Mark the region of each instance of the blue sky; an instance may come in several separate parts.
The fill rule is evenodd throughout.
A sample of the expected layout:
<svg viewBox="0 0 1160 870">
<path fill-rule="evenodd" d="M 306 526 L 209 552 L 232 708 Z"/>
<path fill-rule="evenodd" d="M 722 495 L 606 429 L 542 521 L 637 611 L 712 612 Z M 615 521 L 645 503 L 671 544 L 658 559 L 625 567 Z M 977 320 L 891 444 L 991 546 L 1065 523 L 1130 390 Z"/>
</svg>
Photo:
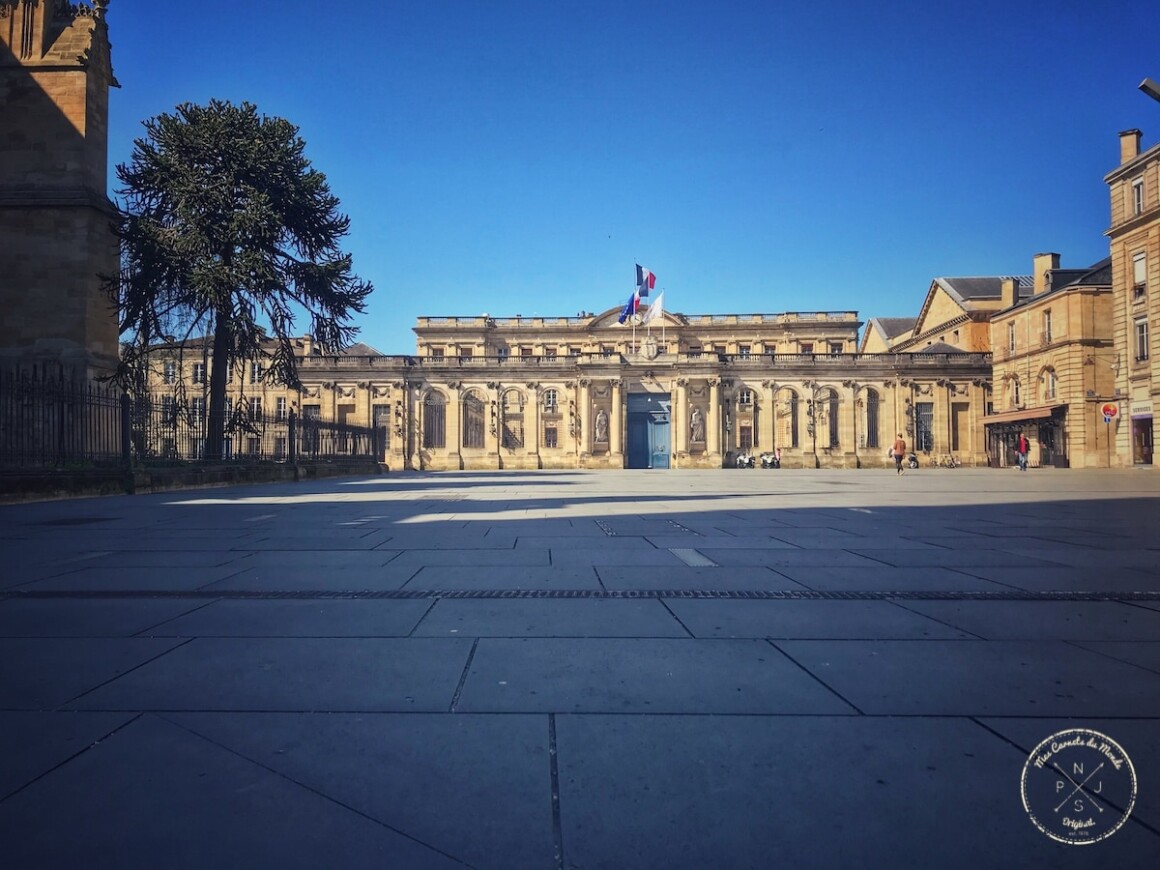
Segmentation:
<svg viewBox="0 0 1160 870">
<path fill-rule="evenodd" d="M 297 125 L 314 166 L 326 174 L 353 226 L 346 242 L 358 274 L 376 286 L 358 337 L 384 353 L 411 353 L 419 315 L 570 315 L 620 306 L 632 291 L 637 261 L 655 271 L 670 310 L 699 313 L 857 310 L 862 317 L 915 315 L 935 276 L 1029 274 L 1035 252 L 1058 251 L 1065 267 L 1083 267 L 1107 256 L 1108 192 L 1102 178 L 1119 164 L 1118 131 L 1139 127 L 1148 148 L 1160 138 L 1160 105 L 1136 89 L 1145 76 L 1160 79 L 1160 53 L 1150 50 L 1160 29 L 1160 5 L 1154 2 L 916 2 L 812 0 L 680 3 L 631 0 L 428 0 L 344 3 L 111 0 L 108 17 L 118 89 L 111 94 L 110 164 L 126 162 L 143 121 L 187 101 L 246 100 Z"/>
</svg>

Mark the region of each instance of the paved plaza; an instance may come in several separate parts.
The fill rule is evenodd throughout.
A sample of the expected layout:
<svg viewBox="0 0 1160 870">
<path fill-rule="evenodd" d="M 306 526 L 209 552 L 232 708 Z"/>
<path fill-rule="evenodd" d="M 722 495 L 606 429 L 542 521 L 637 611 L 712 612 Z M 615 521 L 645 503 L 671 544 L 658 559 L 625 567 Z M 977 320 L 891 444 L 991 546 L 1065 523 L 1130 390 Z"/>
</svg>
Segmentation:
<svg viewBox="0 0 1160 870">
<path fill-rule="evenodd" d="M 1151 471 L 921 469 L 899 477 L 891 471 L 692 471 L 419 473 L 0 506 L 0 866 L 7 868 L 854 868 L 1160 867 L 1160 476 Z M 1100 735 L 1099 761 L 1068 756 L 1096 743 L 1044 749 L 1037 767 L 1030 753 L 1059 732 Z M 1099 841 L 1079 846 L 1053 839 L 1082 838 L 1089 823 Z"/>
</svg>

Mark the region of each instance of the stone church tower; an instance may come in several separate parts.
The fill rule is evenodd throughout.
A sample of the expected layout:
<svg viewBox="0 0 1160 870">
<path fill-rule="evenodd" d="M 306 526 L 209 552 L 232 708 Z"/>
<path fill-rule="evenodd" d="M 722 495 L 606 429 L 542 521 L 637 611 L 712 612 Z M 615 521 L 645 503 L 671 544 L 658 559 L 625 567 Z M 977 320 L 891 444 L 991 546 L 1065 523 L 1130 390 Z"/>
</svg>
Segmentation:
<svg viewBox="0 0 1160 870">
<path fill-rule="evenodd" d="M 101 289 L 101 276 L 114 274 L 118 266 L 117 242 L 109 227 L 115 210 L 107 195 L 108 93 L 113 80 L 105 14 L 108 0 L 93 0 L 91 6 L 75 5 L 64 0 L 0 0 L 0 366 L 59 361 L 76 372 L 101 373 L 115 364 L 118 354 L 117 317 Z"/>
</svg>

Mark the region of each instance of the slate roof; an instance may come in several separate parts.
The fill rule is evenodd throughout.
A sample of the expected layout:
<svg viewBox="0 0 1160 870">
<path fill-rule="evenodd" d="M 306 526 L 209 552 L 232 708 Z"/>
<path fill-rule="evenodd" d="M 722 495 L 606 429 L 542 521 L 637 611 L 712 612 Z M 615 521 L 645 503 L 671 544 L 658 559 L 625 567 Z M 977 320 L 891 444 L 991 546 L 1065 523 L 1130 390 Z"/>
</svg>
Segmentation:
<svg viewBox="0 0 1160 870">
<path fill-rule="evenodd" d="M 914 349 L 908 352 L 919 354 L 926 353 L 947 354 L 951 353 L 955 354 L 968 353 L 960 347 L 953 346 L 945 342 L 940 341 L 927 346 Z"/>
<path fill-rule="evenodd" d="M 1000 298 L 1002 291 L 1003 280 L 1014 277 L 1018 282 L 1018 295 L 1020 299 L 1032 295 L 1035 277 L 1028 275 L 1017 276 L 969 277 L 943 277 L 935 279 L 940 286 L 960 302 L 964 303 L 972 300 Z"/>
<path fill-rule="evenodd" d="M 888 339 L 893 338 L 909 330 L 913 329 L 917 321 L 917 317 L 878 317 L 871 320 L 877 325 L 880 331 Z"/>
</svg>

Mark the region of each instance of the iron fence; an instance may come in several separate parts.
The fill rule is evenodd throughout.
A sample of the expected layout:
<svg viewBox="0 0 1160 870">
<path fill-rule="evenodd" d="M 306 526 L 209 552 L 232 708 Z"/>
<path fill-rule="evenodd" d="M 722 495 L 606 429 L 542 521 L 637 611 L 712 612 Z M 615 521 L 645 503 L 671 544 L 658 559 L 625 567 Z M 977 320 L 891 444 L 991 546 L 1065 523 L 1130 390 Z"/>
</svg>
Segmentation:
<svg viewBox="0 0 1160 870">
<path fill-rule="evenodd" d="M 207 457 L 208 423 L 204 402 L 185 402 L 172 395 L 131 397 L 117 389 L 72 380 L 63 372 L 56 376 L 39 371 L 0 372 L 0 466 L 12 468 L 42 467 L 159 465 L 205 461 Z M 274 416 L 256 413 L 242 403 L 228 408 L 222 459 L 234 462 L 290 462 L 381 458 L 385 445 L 380 443 L 382 429 L 297 417 L 293 412 Z"/>
</svg>

